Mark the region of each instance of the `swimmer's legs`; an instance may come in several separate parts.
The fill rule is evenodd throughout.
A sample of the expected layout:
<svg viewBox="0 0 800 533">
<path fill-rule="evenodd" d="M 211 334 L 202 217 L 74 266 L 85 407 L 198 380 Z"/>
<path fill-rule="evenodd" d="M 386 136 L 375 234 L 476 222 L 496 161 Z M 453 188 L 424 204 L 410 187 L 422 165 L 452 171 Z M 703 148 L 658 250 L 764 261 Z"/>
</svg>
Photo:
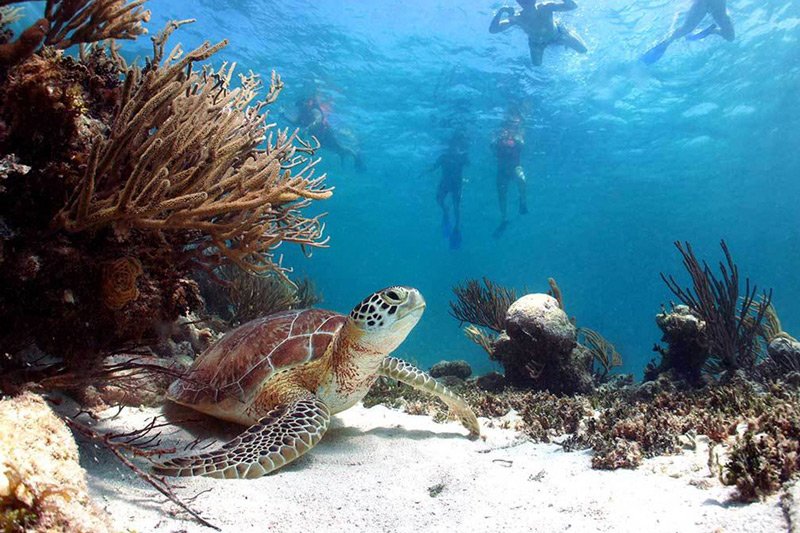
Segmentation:
<svg viewBox="0 0 800 533">
<path fill-rule="evenodd" d="M 670 35 L 646 52 L 642 57 L 642 61 L 648 64 L 653 64 L 661 58 L 670 44 L 676 40 L 689 35 L 701 23 L 707 12 L 706 0 L 695 0 L 690 8 L 683 18 L 683 23 L 672 31 Z M 676 16 L 677 21 L 680 16 Z"/>
<path fill-rule="evenodd" d="M 515 180 L 517 184 L 519 195 L 519 210 L 520 214 L 527 214 L 528 212 L 527 202 L 526 183 L 526 179 L 523 168 L 520 166 L 515 167 Z"/>
<path fill-rule="evenodd" d="M 452 206 L 454 215 L 454 223 L 452 231 L 450 235 L 450 246 L 452 249 L 456 249 L 460 247 L 461 243 L 460 220 L 461 186 L 455 189 L 451 193 Z"/>
<path fill-rule="evenodd" d="M 543 55 L 546 45 L 534 43 L 529 41 L 530 55 L 533 66 L 541 66 L 543 61 Z"/>
<path fill-rule="evenodd" d="M 712 2 L 710 12 L 718 27 L 718 34 L 728 41 L 733 41 L 735 38 L 735 33 L 732 21 L 727 12 L 724 2 Z"/>
<path fill-rule="evenodd" d="M 498 173 L 497 180 L 497 190 L 499 206 L 501 217 L 501 222 L 506 222 L 508 218 L 507 213 L 507 198 L 509 178 L 503 173 Z"/>
<path fill-rule="evenodd" d="M 436 199 L 437 203 L 442 211 L 442 230 L 446 237 L 450 235 L 450 221 L 448 209 L 445 201 L 448 191 L 445 181 L 441 180 L 438 185 Z"/>
<path fill-rule="evenodd" d="M 499 237 L 508 225 L 507 208 L 507 196 L 509 179 L 506 173 L 499 171 L 497 175 L 497 182 L 496 180 L 498 199 L 501 217 L 501 221 L 499 226 L 495 232 L 495 237 Z"/>
<path fill-rule="evenodd" d="M 561 26 L 560 28 L 561 36 L 559 43 L 579 53 L 584 54 L 588 51 L 586 46 L 577 34 L 568 28 Z"/>
<path fill-rule="evenodd" d="M 690 8 L 684 16 L 683 24 L 674 29 L 672 33 L 666 39 L 670 43 L 686 36 L 696 29 L 708 12 L 707 6 L 705 0 L 695 0 Z"/>
</svg>

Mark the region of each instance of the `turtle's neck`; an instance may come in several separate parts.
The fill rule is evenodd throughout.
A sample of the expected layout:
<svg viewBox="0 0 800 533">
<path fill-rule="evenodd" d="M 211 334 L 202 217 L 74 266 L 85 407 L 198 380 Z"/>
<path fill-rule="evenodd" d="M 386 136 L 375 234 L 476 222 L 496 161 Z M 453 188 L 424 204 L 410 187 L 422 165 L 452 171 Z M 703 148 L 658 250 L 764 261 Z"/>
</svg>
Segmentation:
<svg viewBox="0 0 800 533">
<path fill-rule="evenodd" d="M 331 355 L 331 364 L 333 372 L 345 380 L 362 380 L 374 374 L 387 354 L 386 352 L 376 347 L 369 334 L 355 325 L 352 320 L 348 319 L 343 326 L 335 340 Z"/>
</svg>

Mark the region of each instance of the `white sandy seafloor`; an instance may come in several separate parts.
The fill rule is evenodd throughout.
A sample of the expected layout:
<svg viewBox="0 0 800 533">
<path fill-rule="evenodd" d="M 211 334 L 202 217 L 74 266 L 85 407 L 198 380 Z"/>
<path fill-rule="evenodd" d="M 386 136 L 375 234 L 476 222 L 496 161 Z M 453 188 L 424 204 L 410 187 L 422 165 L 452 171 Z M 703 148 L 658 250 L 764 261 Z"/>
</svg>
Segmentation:
<svg viewBox="0 0 800 533">
<path fill-rule="evenodd" d="M 253 480 L 221 480 L 200 477 L 176 478 L 180 494 L 224 532 L 362 531 L 367 532 L 522 531 L 697 532 L 784 532 L 790 529 L 777 495 L 761 503 L 743 505 L 728 503 L 733 490 L 709 476 L 707 449 L 701 447 L 678 456 L 649 459 L 637 470 L 600 471 L 591 469 L 589 452 L 564 453 L 557 445 L 531 443 L 511 429 L 499 429 L 497 423 L 481 419 L 484 436 L 476 441 L 465 438 L 466 432 L 458 423 L 437 424 L 427 416 L 414 416 L 380 406 L 368 409 L 359 405 L 337 416 L 321 443 L 299 460 L 272 475 Z M 213 531 L 193 521 L 130 472 L 106 452 L 84 443 L 81 449 L 83 466 L 87 467 L 91 494 L 105 508 L 121 531 L 154 532 Z M 119 427 L 140 425 L 159 410 L 129 409 L 108 424 Z M 190 440 L 188 433 L 182 432 L 170 437 Z"/>
</svg>

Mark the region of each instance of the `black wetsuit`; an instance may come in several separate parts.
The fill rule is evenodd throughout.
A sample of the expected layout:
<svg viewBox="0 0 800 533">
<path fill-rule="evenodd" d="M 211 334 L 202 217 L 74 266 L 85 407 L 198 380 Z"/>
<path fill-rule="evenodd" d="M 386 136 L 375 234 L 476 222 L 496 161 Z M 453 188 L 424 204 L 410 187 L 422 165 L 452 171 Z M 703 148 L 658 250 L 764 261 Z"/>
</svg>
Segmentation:
<svg viewBox="0 0 800 533">
<path fill-rule="evenodd" d="M 437 159 L 436 166 L 441 168 L 441 179 L 438 186 L 437 193 L 437 202 L 442 205 L 447 194 L 451 194 L 454 207 L 460 203 L 462 191 L 463 179 L 462 175 L 464 167 L 470 163 L 466 152 L 458 151 L 447 151 Z"/>
</svg>

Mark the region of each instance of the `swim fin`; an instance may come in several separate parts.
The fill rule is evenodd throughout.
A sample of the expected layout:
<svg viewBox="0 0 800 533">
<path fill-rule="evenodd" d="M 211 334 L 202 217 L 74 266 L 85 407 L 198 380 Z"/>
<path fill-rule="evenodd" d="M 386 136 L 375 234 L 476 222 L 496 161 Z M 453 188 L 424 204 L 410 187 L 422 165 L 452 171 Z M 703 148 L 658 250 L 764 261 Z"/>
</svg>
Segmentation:
<svg viewBox="0 0 800 533">
<path fill-rule="evenodd" d="M 506 221 L 502 221 L 493 234 L 493 237 L 496 239 L 500 238 L 508 227 L 508 222 Z"/>
<path fill-rule="evenodd" d="M 669 42 L 665 41 L 658 44 L 649 50 L 641 57 L 641 61 L 648 65 L 651 65 L 657 62 L 664 54 L 669 46 Z"/>
<path fill-rule="evenodd" d="M 718 31 L 718 28 L 716 24 L 713 24 L 705 29 L 697 33 L 688 35 L 684 38 L 688 41 L 695 41 L 703 39 L 714 33 Z"/>
</svg>

